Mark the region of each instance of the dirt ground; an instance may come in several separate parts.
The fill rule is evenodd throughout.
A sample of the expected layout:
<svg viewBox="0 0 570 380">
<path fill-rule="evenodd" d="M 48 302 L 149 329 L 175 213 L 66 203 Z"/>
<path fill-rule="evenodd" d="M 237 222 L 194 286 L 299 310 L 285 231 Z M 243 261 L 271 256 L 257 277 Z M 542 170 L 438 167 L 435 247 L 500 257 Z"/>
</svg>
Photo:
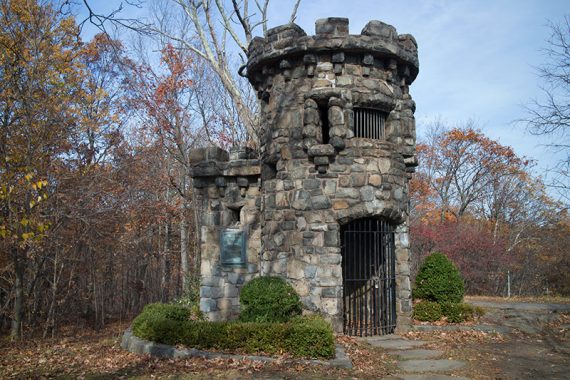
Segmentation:
<svg viewBox="0 0 570 380">
<path fill-rule="evenodd" d="M 127 324 L 115 324 L 101 331 L 80 331 L 72 328 L 63 330 L 60 339 L 32 339 L 16 344 L 4 340 L 0 341 L 0 378 L 74 378 L 86 379 L 128 378 L 207 379 L 211 378 L 228 379 L 376 379 L 398 374 L 396 359 L 381 349 L 369 346 L 364 342 L 348 337 L 339 337 L 338 341 L 345 346 L 354 366 L 352 370 L 330 368 L 311 365 L 285 365 L 280 362 L 265 364 L 248 360 L 160 359 L 128 353 L 120 348 L 120 337 Z M 487 313 L 479 323 L 510 329 L 509 333 L 493 333 L 470 330 L 454 331 L 413 332 L 406 335 L 408 339 L 429 340 L 428 348 L 443 350 L 447 358 L 463 360 L 469 364 L 451 374 L 476 379 L 568 379 L 570 372 L 570 310 L 553 308 L 544 303 L 542 308 L 525 309 L 526 302 L 518 306 L 495 299 L 484 301 L 494 302 L 495 307 L 487 308 Z"/>
</svg>

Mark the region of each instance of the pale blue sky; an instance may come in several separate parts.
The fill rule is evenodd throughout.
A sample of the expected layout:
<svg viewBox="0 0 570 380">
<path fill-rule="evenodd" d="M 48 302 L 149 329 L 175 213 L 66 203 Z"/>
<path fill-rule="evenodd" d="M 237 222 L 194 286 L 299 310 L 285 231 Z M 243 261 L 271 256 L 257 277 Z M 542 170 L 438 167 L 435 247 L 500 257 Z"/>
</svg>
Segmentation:
<svg viewBox="0 0 570 380">
<path fill-rule="evenodd" d="M 523 107 L 531 98 L 540 96 L 538 79 L 534 68 L 545 60 L 541 51 L 549 35 L 548 20 L 560 22 L 565 14 L 570 14 L 570 1 L 565 0 L 381 0 L 302 0 L 296 22 L 309 34 L 314 34 L 314 20 L 325 17 L 346 17 L 350 19 L 350 34 L 358 34 L 369 20 L 376 19 L 394 25 L 399 33 L 414 34 L 419 46 L 420 73 L 411 88 L 411 93 L 417 104 L 416 116 L 419 136 L 428 122 L 439 116 L 451 124 L 472 118 L 478 121 L 479 126 L 488 136 L 514 148 L 517 153 L 538 160 L 539 169 L 555 163 L 555 157 L 541 145 L 548 142 L 543 138 L 529 135 L 522 126 L 513 122 L 524 115 Z M 269 27 L 287 23 L 294 0 L 273 0 L 270 4 Z M 109 6 L 110 1 L 92 0 L 97 7 Z"/>
</svg>

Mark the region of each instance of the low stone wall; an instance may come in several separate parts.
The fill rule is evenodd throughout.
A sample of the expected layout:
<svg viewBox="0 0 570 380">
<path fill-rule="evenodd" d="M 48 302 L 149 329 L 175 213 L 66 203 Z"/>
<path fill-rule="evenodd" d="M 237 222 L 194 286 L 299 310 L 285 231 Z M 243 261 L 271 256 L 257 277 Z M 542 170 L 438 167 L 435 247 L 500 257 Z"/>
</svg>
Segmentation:
<svg viewBox="0 0 570 380">
<path fill-rule="evenodd" d="M 153 356 L 165 358 L 190 358 L 195 357 L 209 359 L 223 359 L 246 360 L 258 361 L 270 363 L 276 361 L 286 364 L 307 364 L 331 366 L 342 368 L 352 368 L 352 363 L 346 354 L 343 346 L 336 344 L 335 359 L 325 360 L 295 360 L 289 359 L 284 361 L 280 359 L 276 358 L 262 356 L 226 354 L 217 352 L 211 352 L 189 348 L 179 348 L 167 345 L 144 340 L 134 336 L 131 329 L 128 329 L 123 335 L 121 342 L 121 347 L 126 350 L 138 354 L 147 354 Z"/>
</svg>

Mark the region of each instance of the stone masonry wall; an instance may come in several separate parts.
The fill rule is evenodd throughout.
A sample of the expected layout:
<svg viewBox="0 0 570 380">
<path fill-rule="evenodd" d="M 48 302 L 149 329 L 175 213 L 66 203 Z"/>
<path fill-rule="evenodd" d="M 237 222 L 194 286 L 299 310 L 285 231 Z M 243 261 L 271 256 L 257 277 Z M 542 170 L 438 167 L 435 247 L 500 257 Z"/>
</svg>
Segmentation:
<svg viewBox="0 0 570 380">
<path fill-rule="evenodd" d="M 200 210 L 201 218 L 200 242 L 201 266 L 200 308 L 210 320 L 227 320 L 236 318 L 239 313 L 239 290 L 243 284 L 257 275 L 259 271 L 260 233 L 260 191 L 259 175 L 260 171 L 259 160 L 246 158 L 237 154 L 233 158 L 224 150 L 217 148 L 205 148 L 192 151 L 191 156 L 194 193 L 194 200 Z M 220 232 L 228 227 L 246 232 L 246 263 L 242 266 L 232 266 L 222 265 L 220 258 Z"/>
</svg>

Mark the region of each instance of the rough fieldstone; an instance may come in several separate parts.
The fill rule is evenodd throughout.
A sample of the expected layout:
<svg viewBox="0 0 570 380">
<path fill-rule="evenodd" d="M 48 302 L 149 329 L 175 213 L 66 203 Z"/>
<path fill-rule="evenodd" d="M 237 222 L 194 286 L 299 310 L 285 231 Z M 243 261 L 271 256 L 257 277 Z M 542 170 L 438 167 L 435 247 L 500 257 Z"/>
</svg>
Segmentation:
<svg viewBox="0 0 570 380">
<path fill-rule="evenodd" d="M 382 179 L 381 175 L 373 174 L 371 175 L 370 175 L 368 179 L 368 183 L 373 186 L 378 187 L 382 184 Z"/>
<path fill-rule="evenodd" d="M 377 20 L 374 20 L 367 23 L 363 29 L 361 35 L 376 36 L 388 39 L 393 39 L 398 37 L 396 30 L 393 26 L 389 25 Z"/>
<path fill-rule="evenodd" d="M 331 162 L 330 161 L 328 156 L 316 156 L 314 159 L 315 166 L 316 165 L 327 165 Z"/>
<path fill-rule="evenodd" d="M 346 18 L 341 18 L 329 17 L 331 18 L 320 19 L 316 21 L 315 26 L 315 31 L 317 35 L 324 36 L 328 36 L 335 37 L 344 36 L 348 35 L 349 31 L 348 26 L 350 21 Z"/>
<path fill-rule="evenodd" d="M 331 60 L 333 63 L 337 63 L 344 62 L 345 58 L 345 56 L 344 52 L 337 52 L 332 55 Z"/>
<path fill-rule="evenodd" d="M 360 198 L 360 193 L 358 189 L 348 187 L 348 188 L 339 188 L 336 194 L 337 198 L 351 198 L 356 199 Z"/>
<path fill-rule="evenodd" d="M 305 125 L 311 124 L 315 125 L 320 124 L 320 115 L 317 109 L 315 109 L 311 107 L 307 108 L 305 108 L 304 113 L 303 121 Z"/>
<path fill-rule="evenodd" d="M 334 200 L 333 203 L 333 209 L 335 210 L 346 209 L 349 207 L 349 203 L 345 200 Z"/>
<path fill-rule="evenodd" d="M 307 265 L 304 270 L 304 274 L 306 278 L 311 279 L 315 277 L 317 271 L 317 267 L 314 265 Z"/>
<path fill-rule="evenodd" d="M 335 247 L 339 245 L 338 235 L 339 235 L 337 231 L 326 231 L 324 234 L 324 240 L 325 246 L 331 247 Z"/>
<path fill-rule="evenodd" d="M 312 197 L 311 200 L 312 204 L 312 208 L 315 210 L 327 209 L 331 207 L 331 203 L 329 198 L 326 196 L 322 195 L 320 196 Z"/>
<path fill-rule="evenodd" d="M 308 151 L 308 155 L 311 157 L 320 156 L 332 156 L 335 154 L 335 150 L 333 146 L 329 144 L 317 144 L 319 145 L 314 145 L 310 147 Z"/>
<path fill-rule="evenodd" d="M 344 125 L 344 113 L 341 107 L 335 106 L 330 106 L 328 112 L 329 123 L 334 126 L 343 125 Z"/>
<path fill-rule="evenodd" d="M 338 136 L 332 136 L 330 139 L 330 143 L 335 149 L 340 150 L 344 149 L 346 145 L 344 139 Z"/>
<path fill-rule="evenodd" d="M 305 210 L 308 206 L 309 208 L 310 200 L 310 193 L 304 190 L 298 190 L 294 192 L 294 194 L 292 202 L 292 206 L 294 209 L 301 210 Z"/>
<path fill-rule="evenodd" d="M 209 313 L 215 311 L 217 311 L 217 302 L 213 299 L 205 299 L 201 297 L 200 304 L 200 310 L 205 313 Z"/>
<path fill-rule="evenodd" d="M 336 191 L 337 185 L 336 181 L 332 180 L 326 180 L 325 182 L 324 191 L 325 195 L 331 195 L 335 193 Z"/>
<path fill-rule="evenodd" d="M 365 202 L 371 201 L 374 200 L 375 196 L 375 191 L 373 187 L 369 186 L 365 186 L 360 189 L 361 200 Z"/>
<path fill-rule="evenodd" d="M 316 189 L 320 187 L 320 181 L 316 179 L 306 179 L 302 181 L 302 187 L 306 190 Z"/>
</svg>

